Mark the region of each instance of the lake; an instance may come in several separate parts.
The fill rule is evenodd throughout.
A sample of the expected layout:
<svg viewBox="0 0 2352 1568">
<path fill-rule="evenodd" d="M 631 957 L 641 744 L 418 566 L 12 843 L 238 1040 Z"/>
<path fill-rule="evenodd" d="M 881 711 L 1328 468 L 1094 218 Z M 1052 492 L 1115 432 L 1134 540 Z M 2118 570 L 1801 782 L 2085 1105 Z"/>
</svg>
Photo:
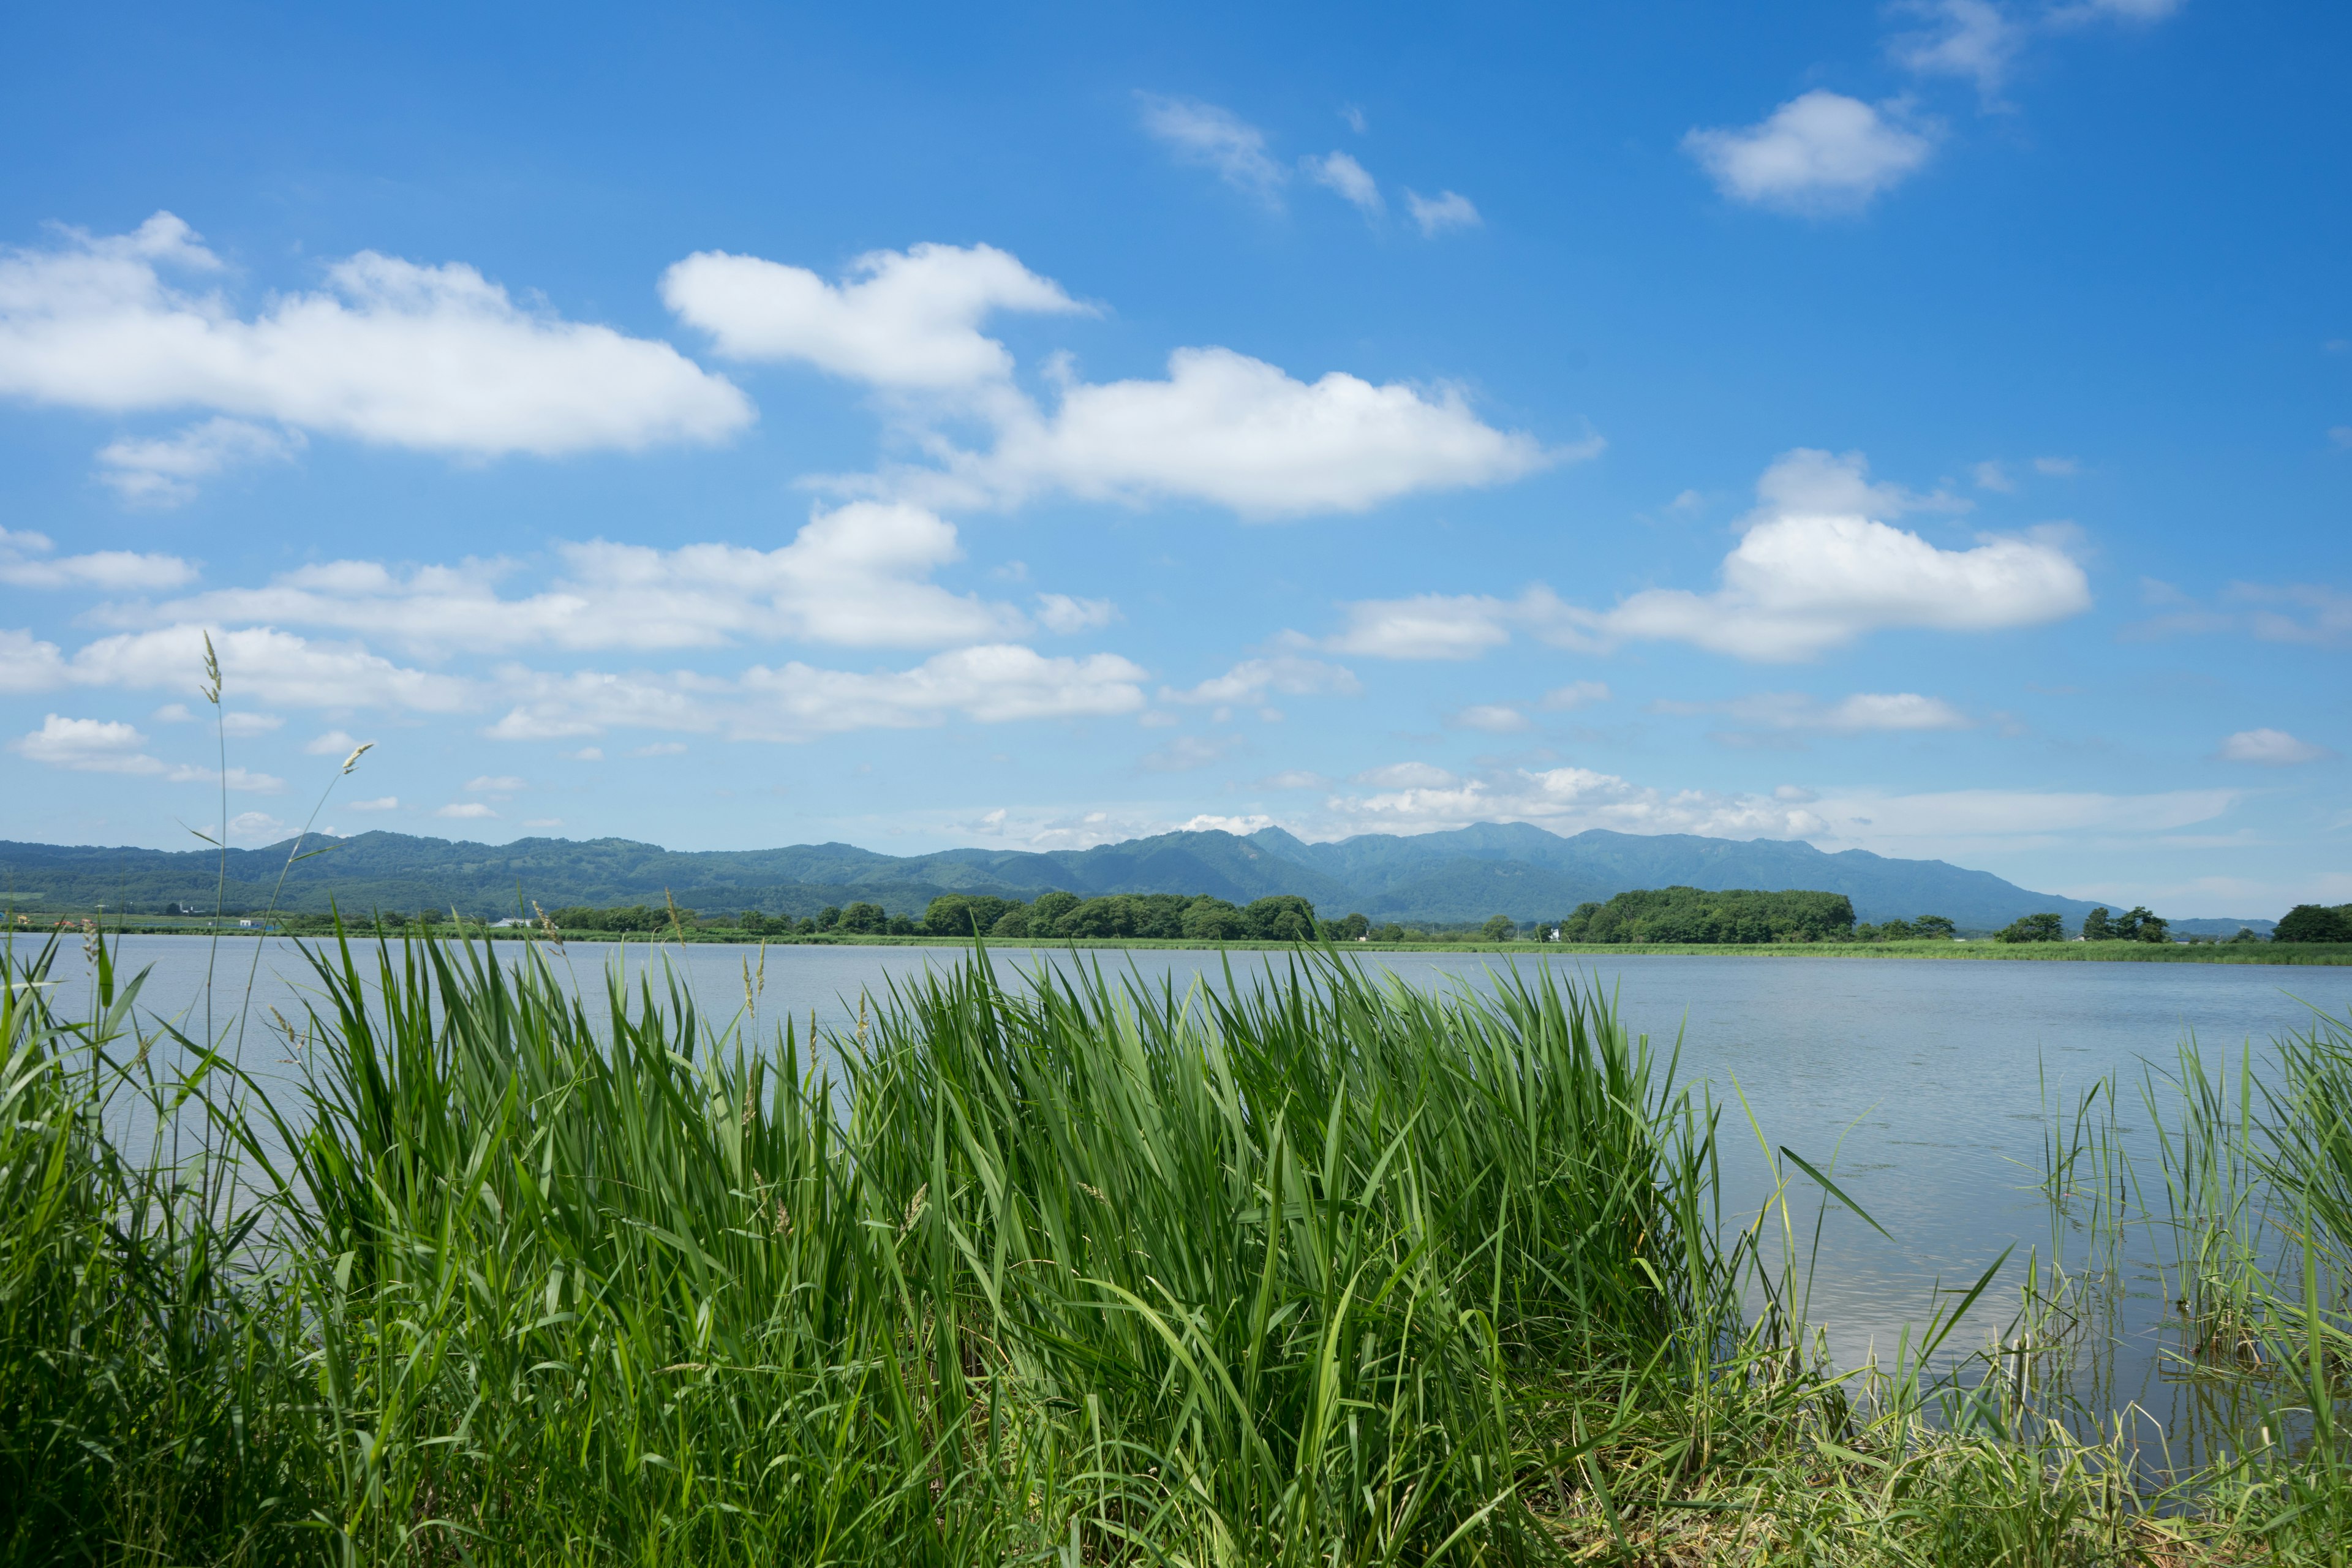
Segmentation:
<svg viewBox="0 0 2352 1568">
<path fill-rule="evenodd" d="M 2007 1279 L 1958 1338 L 1976 1347 L 2014 1310 L 2028 1251 L 2050 1256 L 2050 1216 L 2039 1192 L 2045 1115 L 2109 1072 L 2122 1079 L 2126 1136 L 2140 1135 L 2141 1182 L 2162 1184 L 2145 1136 L 2144 1072 L 2169 1068 L 2179 1043 L 2193 1035 L 2210 1057 L 2305 1026 L 2313 1005 L 2342 1016 L 2352 1005 L 2352 968 L 1664 955 L 1550 960 L 1531 952 L 1521 966 L 1540 965 L 1613 993 L 1630 1028 L 1649 1035 L 1664 1057 L 1680 1036 L 1682 1079 L 1701 1082 L 1722 1106 L 1727 1209 L 1752 1215 L 1774 1182 L 1769 1148 L 1788 1147 L 1825 1171 L 1895 1239 L 1890 1242 L 1843 1212 L 1828 1218 L 1812 1307 L 1840 1365 L 1891 1352 L 1900 1326 L 1926 1320 L 1935 1287 L 1969 1284 L 2005 1247 L 2018 1245 Z M 829 1026 L 854 1023 L 859 994 L 958 960 L 954 948 L 793 946 L 766 949 L 757 1011 L 766 1025 L 814 1011 Z M 2196 1426 L 2201 1393 L 2161 1355 L 2168 1310 L 2150 1258 L 2127 1268 L 2101 1399 L 2116 1408 L 2136 1402 L 2173 1432 Z M 119 948 L 126 970 L 150 969 L 141 1007 L 202 1030 L 207 942 L 193 936 L 129 936 Z M 292 943 L 243 939 L 220 943 L 214 1028 L 227 1028 L 257 954 L 257 1017 L 273 1005 L 299 1019 L 307 971 Z M 1110 972 L 1216 983 L 1228 959 L 1240 977 L 1286 961 L 1282 953 L 1138 950 L 1087 953 Z M 660 950 L 721 1016 L 742 1005 L 751 947 L 697 945 Z M 1506 961 L 1486 953 L 1388 953 L 1364 959 L 1418 986 L 1477 982 Z M 573 941 L 558 962 L 590 985 L 615 961 L 640 973 L 648 950 Z M 282 1073 L 283 1045 L 257 1024 L 244 1040 L 245 1065 L 267 1080 Z M 79 943 L 63 952 L 59 994 L 69 1009 L 89 983 Z M 1001 972 L 1072 958 L 1013 948 L 995 953 Z M 1801 1180 L 1794 1215 L 1809 1224 L 1819 1196 Z"/>
</svg>

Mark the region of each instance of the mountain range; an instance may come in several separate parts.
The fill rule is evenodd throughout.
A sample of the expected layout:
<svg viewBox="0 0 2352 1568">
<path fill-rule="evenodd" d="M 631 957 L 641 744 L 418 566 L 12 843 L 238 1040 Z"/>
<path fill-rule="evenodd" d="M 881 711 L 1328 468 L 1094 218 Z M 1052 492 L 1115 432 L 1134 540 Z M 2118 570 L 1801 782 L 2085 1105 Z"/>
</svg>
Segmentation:
<svg viewBox="0 0 2352 1568">
<path fill-rule="evenodd" d="M 941 891 L 982 892 L 1026 900 L 1053 888 L 1089 896 L 1118 892 L 1206 893 L 1240 902 L 1276 893 L 1303 895 L 1326 915 L 1361 910 L 1375 921 L 1450 925 L 1503 913 L 1520 922 L 1560 918 L 1581 902 L 1643 887 L 1810 889 L 1847 894 L 1863 921 L 1942 913 L 1966 930 L 1992 930 L 2031 911 L 2057 910 L 2073 926 L 2094 904 L 2023 889 L 1990 874 L 1936 860 L 1894 859 L 1856 848 L 1830 854 L 1803 842 L 1587 831 L 1565 837 L 1525 824 L 1486 824 L 1417 836 L 1367 835 L 1315 844 L 1272 826 L 1243 837 L 1217 830 L 1175 832 L 1078 850 L 954 849 L 901 858 L 837 843 L 740 851 L 677 851 L 625 839 L 526 838 L 499 846 L 379 832 L 320 841 L 328 850 L 288 864 L 290 844 L 227 852 L 226 906 L 248 912 L 268 907 L 282 872 L 281 910 L 516 911 L 534 900 L 547 907 L 661 902 L 665 897 L 706 914 L 750 910 L 799 916 L 860 899 L 915 916 Z M 223 866 L 220 853 L 0 842 L 0 889 L 14 905 L 59 911 L 104 907 L 136 915 L 178 906 L 211 910 Z M 2243 923 L 2266 933 L 2270 920 L 2175 921 L 2175 930 L 2228 935 Z"/>
</svg>

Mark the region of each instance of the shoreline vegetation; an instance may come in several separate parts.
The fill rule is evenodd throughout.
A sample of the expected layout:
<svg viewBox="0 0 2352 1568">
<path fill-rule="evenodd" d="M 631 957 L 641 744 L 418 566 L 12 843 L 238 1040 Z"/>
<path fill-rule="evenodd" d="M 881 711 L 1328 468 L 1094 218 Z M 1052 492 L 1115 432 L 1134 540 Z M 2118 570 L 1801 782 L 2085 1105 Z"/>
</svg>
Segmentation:
<svg viewBox="0 0 2352 1568">
<path fill-rule="evenodd" d="M 2042 1181 L 2059 1233 L 2113 1238 L 2126 1218 L 2102 1194 L 2146 1187 L 2128 1220 L 2163 1237 L 2182 1369 L 2244 1408 L 2246 1427 L 2189 1474 L 2166 1473 L 2050 1365 L 2099 1275 L 2032 1270 L 2016 1302 L 1991 1288 L 2011 1252 L 1949 1287 L 1887 1360 L 1835 1370 L 1810 1307 L 1821 1225 L 1876 1224 L 1838 1189 L 1826 1152 L 1780 1149 L 1762 1213 L 1722 1212 L 1723 1105 L 1620 1023 L 1600 986 L 1550 971 L 1429 992 L 1369 975 L 1309 948 L 1283 972 L 1185 988 L 1092 973 L 1004 984 L 984 956 L 865 994 L 854 1031 L 772 1016 L 749 970 L 740 1002 L 702 1006 L 675 974 L 575 992 L 547 953 L 414 937 L 305 944 L 318 988 L 300 1017 L 250 1020 L 295 1070 L 275 1103 L 226 1047 L 146 1017 L 108 942 L 90 932 L 91 1011 L 69 1017 L 52 1005 L 57 941 L 0 963 L 0 1563 L 598 1563 L 987 1564 L 1633 1563 L 1948 1568 L 2344 1563 L 2352 1503 L 2338 1420 L 2352 1339 L 2352 1023 L 2320 1015 L 2236 1089 L 2184 1047 L 2180 1077 L 2148 1083 L 2163 1172 L 2127 1172 L 2096 1093 L 2052 1121 Z"/>
<path fill-rule="evenodd" d="M 1442 940 L 1352 941 L 1329 944 L 1340 956 L 1406 952 L 1486 952 L 1507 958 L 1686 956 L 2236 964 L 2352 966 L 2352 942 L 2157 943 L 2137 941 L 2005 942 L 1990 938 L 1747 943 L 1599 942 L 1493 941 L 1467 933 Z M 773 934 L 723 925 L 681 924 L 642 931 L 557 930 L 569 941 L 656 945 L 832 946 L 972 948 L 972 937 L 923 932 L 893 933 L 825 932 Z M 1180 938 L 1045 936 L 982 938 L 987 950 L 1281 952 L 1315 944 L 1242 938 L 1229 941 Z M 181 921 L 110 920 L 102 929 L 109 934 L 316 938 L 327 933 L 301 916 L 238 927 L 194 917 Z M 385 924 L 385 934 L 501 942 L 547 942 L 551 937 L 539 923 L 502 927 L 482 921 Z M 16 940 L 37 939 L 55 928 L 79 934 L 96 922 L 44 916 L 42 924 L 17 930 Z M 354 922 L 352 931 L 373 933 L 376 928 Z"/>
</svg>

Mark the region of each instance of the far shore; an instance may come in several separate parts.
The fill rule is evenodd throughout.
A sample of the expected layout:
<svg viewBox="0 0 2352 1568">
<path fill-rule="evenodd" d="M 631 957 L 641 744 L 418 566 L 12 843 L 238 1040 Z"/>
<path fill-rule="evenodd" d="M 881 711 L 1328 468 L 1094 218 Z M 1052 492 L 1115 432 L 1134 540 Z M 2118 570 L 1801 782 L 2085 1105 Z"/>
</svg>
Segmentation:
<svg viewBox="0 0 2352 1568">
<path fill-rule="evenodd" d="M 2011 943 L 1980 938 L 1954 941 L 1737 944 L 1597 944 L 1522 941 L 1349 942 L 1332 945 L 1342 954 L 1475 952 L 1509 957 L 1717 956 L 2054 962 L 2263 964 L 2277 966 L 2352 966 L 2352 943 L 2063 942 Z M 683 942 L 695 945 L 929 947 L 971 948 L 973 938 L 950 936 L 824 933 L 763 937 L 721 928 L 683 931 Z M 984 943 L 990 951 L 1118 949 L 1236 952 L 1291 951 L 1309 944 L 1140 938 L 990 938 Z M 568 944 L 677 945 L 680 932 L 646 933 L 580 932 L 562 939 Z M 108 934 L 209 936 L 215 933 L 205 924 L 108 923 Z M 534 926 L 467 930 L 464 934 L 474 939 L 548 942 L 547 935 Z M 224 937 L 291 936 L 298 940 L 326 941 L 331 933 L 275 931 L 237 925 L 230 916 L 216 933 Z M 42 940 L 52 927 L 17 927 L 16 940 Z M 349 932 L 354 939 L 373 936 L 373 928 L 353 926 Z M 79 934 L 77 927 L 58 926 L 59 938 Z M 448 938 L 459 933 L 436 926 L 433 934 Z"/>
</svg>

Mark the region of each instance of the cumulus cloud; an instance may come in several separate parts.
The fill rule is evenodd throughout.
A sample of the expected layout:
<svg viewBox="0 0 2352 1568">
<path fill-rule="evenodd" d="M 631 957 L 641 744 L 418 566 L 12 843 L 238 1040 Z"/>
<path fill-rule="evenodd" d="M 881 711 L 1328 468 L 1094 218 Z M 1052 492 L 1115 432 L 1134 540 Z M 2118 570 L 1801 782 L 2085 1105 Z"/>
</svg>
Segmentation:
<svg viewBox="0 0 2352 1568">
<path fill-rule="evenodd" d="M 1937 731 L 1971 728 L 1974 721 L 1943 700 L 1915 693 L 1857 693 L 1831 703 L 1799 693 L 1769 693 L 1722 702 L 1691 703 L 1661 700 L 1652 705 L 1654 712 L 1684 715 L 1726 715 L 1739 723 L 1763 729 L 1842 733 Z"/>
<path fill-rule="evenodd" d="M 1224 108 L 1195 100 L 1139 92 L 1138 97 L 1143 128 L 1181 162 L 1211 168 L 1225 184 L 1269 205 L 1277 205 L 1288 173 L 1268 154 L 1265 134 Z"/>
<path fill-rule="evenodd" d="M 1280 771 L 1260 781 L 1264 787 L 1278 790 L 1328 789 L 1332 782 L 1323 774 L 1307 770 L 1291 769 Z"/>
<path fill-rule="evenodd" d="M 352 802 L 347 808 L 354 811 L 370 812 L 382 812 L 399 809 L 400 802 L 397 796 L 387 795 Z"/>
<path fill-rule="evenodd" d="M 279 295 L 257 314 L 243 317 L 220 292 L 192 292 L 183 281 L 215 279 L 226 269 L 181 218 L 160 212 L 130 235 L 104 237 L 62 228 L 49 247 L 0 253 L 0 394 L 106 414 L 188 408 L 390 446 L 473 458 L 524 453 L 541 456 L 722 438 L 751 422 L 753 409 L 740 390 L 659 342 L 518 306 L 503 288 L 464 263 L 428 266 L 366 251 L 328 266 L 323 289 Z M 249 437 L 203 436 L 203 426 L 163 446 L 120 445 L 109 468 L 158 498 Z"/>
<path fill-rule="evenodd" d="M 1693 129 L 1684 139 L 1685 149 L 1708 172 L 1724 195 L 1736 201 L 1801 213 L 1854 211 L 1920 169 L 1934 151 L 1930 135 L 1900 124 L 1874 106 L 1825 89 L 1811 90 L 1782 105 L 1759 124 L 1738 129 Z"/>
<path fill-rule="evenodd" d="M 1311 179 L 1349 201 L 1369 217 L 1382 216 L 1386 207 L 1376 181 L 1358 161 L 1344 152 L 1335 151 L 1322 156 L 1303 158 L 1302 166 Z"/>
<path fill-rule="evenodd" d="M 173 784 L 205 783 L 248 793 L 277 793 L 284 789 L 282 779 L 238 767 L 224 772 L 169 763 L 145 752 L 146 738 L 134 727 L 125 722 L 67 717 L 50 712 L 40 728 L 9 742 L 9 749 L 37 763 L 70 771 L 160 776 Z"/>
<path fill-rule="evenodd" d="M 1406 194 L 1408 210 L 1424 237 L 1433 237 L 1448 230 L 1480 226 L 1483 218 L 1470 199 L 1449 189 L 1433 197 L 1427 197 L 1409 189 Z"/>
<path fill-rule="evenodd" d="M 305 443 L 299 432 L 273 429 L 248 422 L 218 416 L 163 437 L 118 439 L 99 450 L 100 478 L 130 505 L 162 509 L 184 504 L 196 496 L 199 481 L 232 468 L 265 461 L 290 459 Z"/>
<path fill-rule="evenodd" d="M 2273 766 L 2291 765 L 2321 760 L 2335 755 L 2328 748 L 2299 739 L 2281 730 L 2263 728 L 2232 733 L 2223 741 L 2217 753 L 2221 759 Z"/>
<path fill-rule="evenodd" d="M 1271 692 L 1292 696 L 1353 695 L 1360 690 L 1360 682 L 1344 667 L 1288 653 L 1242 661 L 1222 675 L 1185 689 L 1161 689 L 1165 700 L 1192 704 L 1233 704 L 1256 702 Z"/>
<path fill-rule="evenodd" d="M 681 319 L 709 334 L 721 355 L 746 361 L 802 361 L 835 374 L 888 388 L 938 391 L 1006 380 L 1013 370 L 1010 352 L 977 329 L 993 312 L 1069 313 L 1086 310 L 1052 280 L 1031 272 L 1013 256 L 984 244 L 967 247 L 921 243 L 904 252 L 875 251 L 852 262 L 846 281 L 831 285 L 813 271 L 749 256 L 704 251 L 671 266 L 661 279 L 662 299 Z"/>
<path fill-rule="evenodd" d="M 1048 492 L 1135 503 L 1165 499 L 1207 500 L 1260 519 L 1361 510 L 1418 491 L 1492 485 L 1598 451 L 1599 441 L 1549 450 L 1529 435 L 1496 429 L 1480 420 L 1459 387 L 1372 383 L 1336 370 L 1308 384 L 1267 363 L 1223 348 L 1187 348 L 1171 354 L 1166 379 L 1066 384 L 1050 414 L 1022 398 L 1003 405 L 992 449 L 970 452 L 941 444 L 939 470 L 907 470 L 850 484 L 877 485 L 939 504 L 1012 504 Z"/>
<path fill-rule="evenodd" d="M 1983 537 L 1973 548 L 1949 551 L 1870 515 L 1965 509 L 1966 502 L 1871 481 L 1862 455 L 1798 449 L 1775 461 L 1757 484 L 1760 503 L 1720 570 L 1721 586 L 1710 595 L 1669 588 L 1642 591 L 1603 612 L 1568 605 L 1540 584 L 1517 597 L 1431 595 L 1347 605 L 1345 626 L 1324 645 L 1339 651 L 1409 659 L 1473 658 L 1523 630 L 1560 647 L 1604 650 L 1628 641 L 1674 640 L 1756 661 L 1801 661 L 1884 627 L 1983 631 L 2042 624 L 2080 612 L 2090 604 L 2086 576 L 2063 547 L 2049 538 Z"/>
<path fill-rule="evenodd" d="M 40 729 L 9 742 L 9 749 L 33 761 L 73 771 L 132 773 L 158 773 L 167 771 L 164 763 L 144 752 L 145 738 L 134 726 L 124 722 L 66 717 L 50 712 Z"/>
<path fill-rule="evenodd" d="M 303 751 L 306 755 L 346 756 L 361 743 L 347 731 L 338 729 L 326 731 L 304 744 Z"/>
<path fill-rule="evenodd" d="M 181 558 L 167 554 L 107 551 L 61 557 L 53 556 L 54 542 L 37 531 L 0 530 L 0 582 L 13 586 L 37 589 L 87 588 L 116 593 L 167 590 L 184 585 L 196 575 L 194 566 Z"/>
<path fill-rule="evenodd" d="M 464 787 L 469 793 L 518 791 L 527 787 L 527 781 L 518 776 L 510 775 L 479 775 L 469 781 Z"/>
<path fill-rule="evenodd" d="M 456 802 L 438 807 L 435 813 L 437 817 L 458 819 L 486 819 L 497 817 L 499 814 L 490 806 L 479 802 Z"/>
<path fill-rule="evenodd" d="M 355 644 L 315 641 L 269 627 L 250 627 L 213 634 L 227 688 L 242 696 L 268 704 L 305 708 L 384 708 L 444 713 L 464 710 L 477 700 L 473 681 L 402 667 Z M 194 683 L 203 658 L 205 628 L 195 625 L 175 625 L 146 632 L 124 634 L 94 640 L 58 667 L 65 683 L 136 689 L 184 688 Z"/>
<path fill-rule="evenodd" d="M 1453 787 L 1461 782 L 1454 773 L 1436 765 L 1419 762 L 1405 762 L 1375 767 L 1355 774 L 1351 782 L 1378 788 L 1401 789 L 1433 789 Z"/>
<path fill-rule="evenodd" d="M 796 639 L 851 647 L 934 647 L 1018 636 L 1029 624 L 1014 607 L 950 592 L 928 580 L 936 570 L 962 558 L 955 526 L 922 508 L 866 500 L 816 512 L 789 544 L 769 551 L 713 542 L 668 550 L 597 541 L 556 545 L 563 569 L 543 592 L 501 598 L 496 563 L 426 566 L 400 574 L 375 562 L 339 561 L 301 567 L 260 588 L 226 590 L 166 605 L 162 612 L 175 618 L 321 625 L 376 636 L 419 653 L 486 652 L 544 646 L 580 650 L 613 647 L 646 649 L 724 646 L 740 639 Z M 1081 630 L 1108 617 L 1108 605 L 1047 595 L 1039 616 L 1055 630 Z"/>
<path fill-rule="evenodd" d="M 1572 612 L 1564 629 L 1587 633 L 1604 644 L 1628 640 L 1677 640 L 1755 661 L 1807 659 L 1878 628 L 1898 627 L 1983 631 L 2042 624 L 2079 613 L 2090 605 L 2087 580 L 2080 566 L 2055 542 L 2032 538 L 1986 537 L 1969 550 L 1948 550 L 1867 514 L 1950 506 L 1944 497 L 1916 497 L 1868 482 L 1863 457 L 1800 449 L 1774 463 L 1758 485 L 1761 505 L 1721 569 L 1722 587 L 1709 595 L 1662 588 L 1637 593 L 1601 615 Z"/>
</svg>

